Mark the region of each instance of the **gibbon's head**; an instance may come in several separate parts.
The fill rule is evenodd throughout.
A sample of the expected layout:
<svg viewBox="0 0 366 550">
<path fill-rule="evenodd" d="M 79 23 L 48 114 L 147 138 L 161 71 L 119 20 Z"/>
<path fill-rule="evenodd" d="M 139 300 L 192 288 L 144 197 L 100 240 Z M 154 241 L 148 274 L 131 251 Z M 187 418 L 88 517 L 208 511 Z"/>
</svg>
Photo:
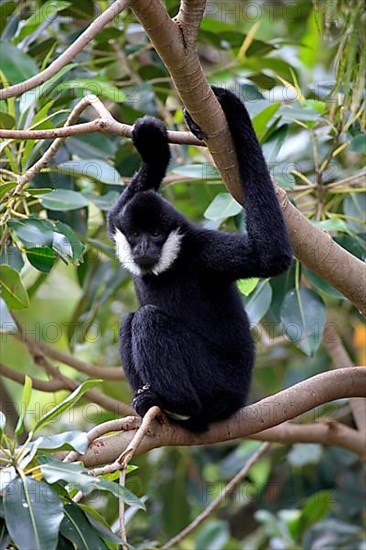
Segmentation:
<svg viewBox="0 0 366 550">
<path fill-rule="evenodd" d="M 127 203 L 123 209 L 115 218 L 110 225 L 110 232 L 116 246 L 116 254 L 122 265 L 134 275 L 139 276 L 149 274 L 159 275 L 171 267 L 179 255 L 183 236 L 181 215 L 164 199 L 152 191 L 147 191 L 136 195 Z"/>
</svg>

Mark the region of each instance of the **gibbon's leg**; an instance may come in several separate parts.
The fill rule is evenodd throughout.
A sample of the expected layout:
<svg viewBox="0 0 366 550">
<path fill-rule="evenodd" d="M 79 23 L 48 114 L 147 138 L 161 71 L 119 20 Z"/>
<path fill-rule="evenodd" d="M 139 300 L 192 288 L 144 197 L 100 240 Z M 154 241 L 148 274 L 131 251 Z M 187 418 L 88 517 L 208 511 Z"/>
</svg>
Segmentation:
<svg viewBox="0 0 366 550">
<path fill-rule="evenodd" d="M 120 353 L 122 361 L 122 365 L 125 373 L 134 392 L 143 387 L 144 383 L 142 379 L 139 375 L 134 364 L 132 354 L 132 324 L 135 313 L 129 313 L 122 321 L 120 329 Z"/>
<path fill-rule="evenodd" d="M 189 332 L 185 326 L 174 318 L 167 315 L 157 307 L 148 305 L 140 308 L 134 315 L 131 326 L 132 332 L 132 354 L 133 362 L 145 388 L 142 392 L 136 394 L 133 405 L 139 414 L 143 416 L 151 406 L 156 405 L 176 416 L 190 417 L 198 415 L 201 411 L 202 405 L 192 382 L 194 369 L 197 369 L 197 362 L 204 351 L 199 343 L 199 339 Z"/>
</svg>

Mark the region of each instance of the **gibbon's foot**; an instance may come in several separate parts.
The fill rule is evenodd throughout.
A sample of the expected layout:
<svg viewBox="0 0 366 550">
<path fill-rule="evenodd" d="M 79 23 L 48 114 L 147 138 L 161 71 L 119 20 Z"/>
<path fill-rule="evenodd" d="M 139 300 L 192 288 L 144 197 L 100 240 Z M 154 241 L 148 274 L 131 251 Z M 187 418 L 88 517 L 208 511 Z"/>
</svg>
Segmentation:
<svg viewBox="0 0 366 550">
<path fill-rule="evenodd" d="M 157 405 L 157 400 L 155 394 L 149 389 L 151 388 L 145 389 L 141 388 L 141 389 L 137 391 L 133 400 L 132 405 L 135 410 L 139 415 L 143 418 L 150 408 Z M 150 386 L 148 383 L 146 386 Z"/>
<path fill-rule="evenodd" d="M 198 139 L 202 141 L 206 139 L 208 137 L 207 136 L 194 121 L 190 115 L 185 107 L 183 107 L 183 112 L 185 121 L 192 134 Z"/>
</svg>

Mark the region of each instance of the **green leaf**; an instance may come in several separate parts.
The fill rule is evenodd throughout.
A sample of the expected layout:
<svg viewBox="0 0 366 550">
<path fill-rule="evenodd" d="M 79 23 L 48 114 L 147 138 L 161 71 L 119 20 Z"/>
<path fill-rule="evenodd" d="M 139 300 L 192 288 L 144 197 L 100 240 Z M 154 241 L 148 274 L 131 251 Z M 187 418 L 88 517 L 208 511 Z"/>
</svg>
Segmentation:
<svg viewBox="0 0 366 550">
<path fill-rule="evenodd" d="M 65 399 L 40 418 L 34 427 L 33 432 L 35 433 L 41 428 L 53 420 L 60 415 L 66 410 L 70 408 L 76 404 L 86 392 L 99 383 L 103 381 L 99 379 L 90 379 L 85 381 L 76 389 Z"/>
<path fill-rule="evenodd" d="M 55 450 L 66 449 L 70 448 L 80 453 L 84 453 L 88 446 L 88 441 L 87 434 L 84 432 L 76 430 L 61 433 L 56 435 L 39 437 L 41 438 L 35 441 L 39 441 L 39 449 Z"/>
<path fill-rule="evenodd" d="M 54 225 L 58 233 L 63 235 L 66 239 L 69 244 L 69 247 L 65 240 L 61 241 L 54 232 L 54 240 L 53 245 L 55 249 L 58 253 L 64 253 L 66 252 L 68 256 L 71 247 L 71 256 L 75 265 L 79 265 L 81 262 L 86 249 L 85 245 L 79 240 L 73 230 L 67 225 L 57 220 Z"/>
<path fill-rule="evenodd" d="M 85 198 L 89 201 L 93 202 L 100 210 L 107 211 L 110 209 L 119 196 L 119 193 L 116 191 L 110 191 L 103 195 L 98 195 L 94 193 L 90 192 L 84 192 L 83 194 Z"/>
<path fill-rule="evenodd" d="M 286 138 L 288 129 L 288 125 L 282 125 L 273 132 L 271 134 L 265 142 L 263 146 L 263 150 L 265 157 L 267 163 L 269 164 L 275 162 L 277 158 L 279 152 Z"/>
<path fill-rule="evenodd" d="M 51 24 L 53 20 L 52 15 L 53 15 L 69 6 L 71 2 L 62 1 L 54 0 L 48 0 L 38 9 L 26 20 L 17 37 L 19 41 L 35 31 L 43 22 L 47 21 Z"/>
<path fill-rule="evenodd" d="M 320 221 L 312 220 L 313 225 L 314 225 L 325 231 L 334 232 L 339 232 L 346 233 L 350 234 L 350 230 L 348 228 L 346 223 L 342 220 L 338 218 L 331 218 L 333 219 L 324 220 Z"/>
<path fill-rule="evenodd" d="M 2 264 L 0 267 L 0 287 L 3 298 L 10 309 L 21 309 L 29 307 L 29 299 L 18 272 L 6 264 Z"/>
<path fill-rule="evenodd" d="M 240 291 L 244 296 L 248 296 L 256 287 L 260 279 L 256 278 L 250 278 L 248 279 L 242 279 L 237 281 L 237 284 Z"/>
<path fill-rule="evenodd" d="M 73 177 L 87 177 L 100 182 L 112 185 L 122 185 L 123 181 L 116 169 L 103 160 L 97 159 L 82 159 L 78 160 L 73 160 L 64 162 L 55 167 L 63 173 L 71 175 Z"/>
<path fill-rule="evenodd" d="M 66 73 L 73 69 L 77 65 L 73 63 L 70 63 L 58 71 L 57 74 L 53 76 L 41 85 L 21 95 L 19 99 L 19 108 L 21 113 L 24 113 L 37 103 L 40 97 L 47 97 L 49 94 L 51 89 L 55 86 L 56 82 L 62 78 Z M 34 123 L 38 122 L 38 118 L 43 110 L 39 110 L 34 117 L 33 122 Z M 48 109 L 51 104 L 52 106 L 53 101 L 48 103 Z"/>
<path fill-rule="evenodd" d="M 56 255 L 52 249 L 48 247 L 33 247 L 27 249 L 27 257 L 30 263 L 37 269 L 42 272 L 48 273 L 54 265 L 56 259 Z"/>
<path fill-rule="evenodd" d="M 88 520 L 82 509 L 74 504 L 69 504 L 65 506 L 64 511 L 65 515 L 60 528 L 60 531 L 64 537 L 72 542 L 78 550 L 103 550 L 108 549 L 108 547 L 99 536 L 99 534 L 92 526 Z"/>
<path fill-rule="evenodd" d="M 15 232 L 17 236 L 22 242 L 26 248 L 32 248 L 36 246 L 51 246 L 53 241 L 53 235 L 52 226 L 48 221 L 34 218 L 30 218 L 22 220 L 12 220 L 8 222 L 9 227 Z"/>
<path fill-rule="evenodd" d="M 141 500 L 127 489 L 119 484 L 100 477 L 95 477 L 88 474 L 84 466 L 76 463 L 64 463 L 54 458 L 41 465 L 42 472 L 46 480 L 51 484 L 62 480 L 82 491 L 86 496 L 95 490 L 100 490 L 107 491 L 114 495 L 118 498 L 122 498 L 129 505 L 144 509 L 145 507 Z"/>
<path fill-rule="evenodd" d="M 344 214 L 354 219 L 347 220 L 347 225 L 350 230 L 356 233 L 361 233 L 365 231 L 366 193 L 350 193 L 346 198 L 343 204 L 343 208 Z"/>
<path fill-rule="evenodd" d="M 304 466 L 308 464 L 316 464 L 320 461 L 322 454 L 322 449 L 321 445 L 315 444 L 305 444 L 299 443 L 293 445 L 290 451 L 287 456 L 287 459 L 291 465 L 296 467 L 300 467 Z"/>
<path fill-rule="evenodd" d="M 24 261 L 21 253 L 18 247 L 10 243 L 6 243 L 2 250 L 0 254 L 0 264 L 7 264 L 13 268 L 19 273 L 24 265 Z"/>
<path fill-rule="evenodd" d="M 100 535 L 104 539 L 117 543 L 121 543 L 121 540 L 111 529 L 108 523 L 100 513 L 96 510 L 90 506 L 86 505 L 82 503 L 78 503 L 78 507 L 82 509 L 91 524 Z M 119 472 L 116 472 L 118 477 L 119 477 Z"/>
<path fill-rule="evenodd" d="M 205 218 L 213 221 L 226 219 L 238 215 L 242 210 L 242 206 L 234 199 L 230 193 L 219 193 L 214 199 L 208 207 L 204 213 Z"/>
<path fill-rule="evenodd" d="M 43 195 L 39 199 L 41 203 L 45 208 L 52 210 L 59 211 L 64 211 L 75 210 L 84 207 L 88 206 L 88 200 L 84 197 L 82 193 L 70 190 L 64 189 L 59 189 Z"/>
<path fill-rule="evenodd" d="M 5 129 L 11 129 L 15 127 L 15 120 L 13 116 L 8 113 L 1 110 L 0 111 L 0 128 Z"/>
<path fill-rule="evenodd" d="M 189 165 L 178 166 L 174 167 L 170 173 L 185 177 L 188 179 L 204 180 L 204 181 L 217 179 L 221 179 L 220 173 L 218 171 L 214 166 L 203 164 L 193 164 Z"/>
<path fill-rule="evenodd" d="M 355 136 L 352 140 L 348 149 L 349 151 L 357 153 L 361 153 L 366 154 L 366 133 L 362 133 Z"/>
<path fill-rule="evenodd" d="M 224 548 L 230 537 L 228 525 L 226 521 L 222 520 L 210 520 L 199 531 L 195 541 L 195 548 L 199 549 L 220 550 Z"/>
<path fill-rule="evenodd" d="M 1 69 L 10 83 L 14 84 L 19 83 L 37 74 L 39 70 L 33 58 L 23 52 L 8 42 L 0 41 L 0 49 Z"/>
<path fill-rule="evenodd" d="M 259 113 L 253 117 L 252 122 L 255 132 L 259 140 L 261 140 L 265 134 L 269 122 L 280 107 L 282 105 L 279 103 L 272 103 L 269 105 Z"/>
<path fill-rule="evenodd" d="M 15 544 L 19 549 L 46 550 L 55 550 L 57 546 L 59 528 L 64 515 L 62 501 L 55 491 L 47 484 L 29 477 L 23 478 L 18 477 L 5 487 L 4 496 L 4 504 L 7 529 Z"/>
<path fill-rule="evenodd" d="M 17 183 L 16 181 L 10 181 L 12 182 L 2 183 L 0 186 L 0 199 L 9 191 L 16 187 Z M 0 126 L 1 128 L 1 124 Z"/>
<path fill-rule="evenodd" d="M 326 281 L 308 269 L 304 267 L 304 273 L 309 282 L 314 285 L 316 289 L 328 295 L 333 298 L 338 299 L 345 299 L 344 295 Z"/>
<path fill-rule="evenodd" d="M 285 122 L 292 122 L 296 121 L 309 122 L 315 122 L 321 120 L 321 117 L 318 111 L 310 108 L 305 108 L 293 106 L 286 106 L 282 107 L 279 113 L 282 117 Z"/>
<path fill-rule="evenodd" d="M 288 292 L 285 297 L 282 305 L 280 314 L 282 323 L 285 331 L 291 341 L 308 356 L 312 356 L 318 348 L 322 339 L 326 316 L 326 309 L 323 301 L 318 294 L 307 288 L 301 287 L 299 290 L 293 289 Z"/>
<path fill-rule="evenodd" d="M 321 490 L 307 498 L 301 512 L 300 521 L 300 532 L 303 533 L 312 527 L 311 526 L 318 522 L 326 516 L 332 507 L 334 500 L 334 490 Z"/>
<path fill-rule="evenodd" d="M 32 391 L 32 380 L 29 376 L 25 375 L 25 379 L 24 381 L 22 397 L 20 403 L 20 407 L 17 408 L 19 416 L 18 421 L 14 432 L 16 436 L 20 435 L 23 431 L 24 427 L 24 420 L 26 415 L 30 400 Z"/>
<path fill-rule="evenodd" d="M 272 299 L 272 288 L 267 280 L 263 280 L 259 285 L 257 285 L 255 290 L 248 298 L 244 298 L 245 309 L 252 327 L 254 326 L 262 319 L 269 309 Z"/>
<path fill-rule="evenodd" d="M 1 411 L 0 412 L 0 438 L 2 437 L 4 430 L 4 429 L 6 425 L 6 418 L 5 414 Z"/>
<path fill-rule="evenodd" d="M 13 466 L 5 467 L 2 464 L 2 468 L 0 470 L 0 481 L 2 493 L 3 496 L 5 487 L 9 484 L 18 476 L 17 472 Z"/>
</svg>

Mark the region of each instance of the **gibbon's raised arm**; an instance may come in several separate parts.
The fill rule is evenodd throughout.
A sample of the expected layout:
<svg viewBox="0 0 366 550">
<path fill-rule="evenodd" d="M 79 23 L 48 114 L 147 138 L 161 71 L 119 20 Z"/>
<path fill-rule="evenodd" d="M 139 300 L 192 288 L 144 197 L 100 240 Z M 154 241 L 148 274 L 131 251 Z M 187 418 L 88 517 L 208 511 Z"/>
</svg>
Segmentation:
<svg viewBox="0 0 366 550">
<path fill-rule="evenodd" d="M 139 170 L 134 176 L 131 182 L 122 193 L 117 201 L 109 211 L 108 220 L 109 227 L 113 222 L 114 218 L 120 213 L 125 205 L 136 193 L 144 191 L 153 190 L 157 191 L 164 176 L 170 160 L 170 152 L 166 128 L 163 122 L 153 117 L 145 116 L 137 121 L 134 126 L 132 133 L 132 140 L 142 159 L 142 164 Z"/>
<path fill-rule="evenodd" d="M 218 231 L 202 230 L 201 234 L 203 243 L 201 260 L 204 268 L 214 272 L 225 274 L 235 279 L 249 277 L 265 277 L 277 275 L 285 270 L 290 266 L 292 258 L 292 252 L 287 232 L 282 214 L 268 169 L 259 143 L 257 139 L 249 116 L 245 107 L 238 97 L 231 92 L 222 88 L 213 87 L 214 92 L 225 114 L 236 152 L 245 199 L 246 226 L 247 234 L 231 234 Z M 193 125 L 192 132 L 197 133 L 196 129 Z M 191 125 L 189 116 L 187 122 Z"/>
</svg>

